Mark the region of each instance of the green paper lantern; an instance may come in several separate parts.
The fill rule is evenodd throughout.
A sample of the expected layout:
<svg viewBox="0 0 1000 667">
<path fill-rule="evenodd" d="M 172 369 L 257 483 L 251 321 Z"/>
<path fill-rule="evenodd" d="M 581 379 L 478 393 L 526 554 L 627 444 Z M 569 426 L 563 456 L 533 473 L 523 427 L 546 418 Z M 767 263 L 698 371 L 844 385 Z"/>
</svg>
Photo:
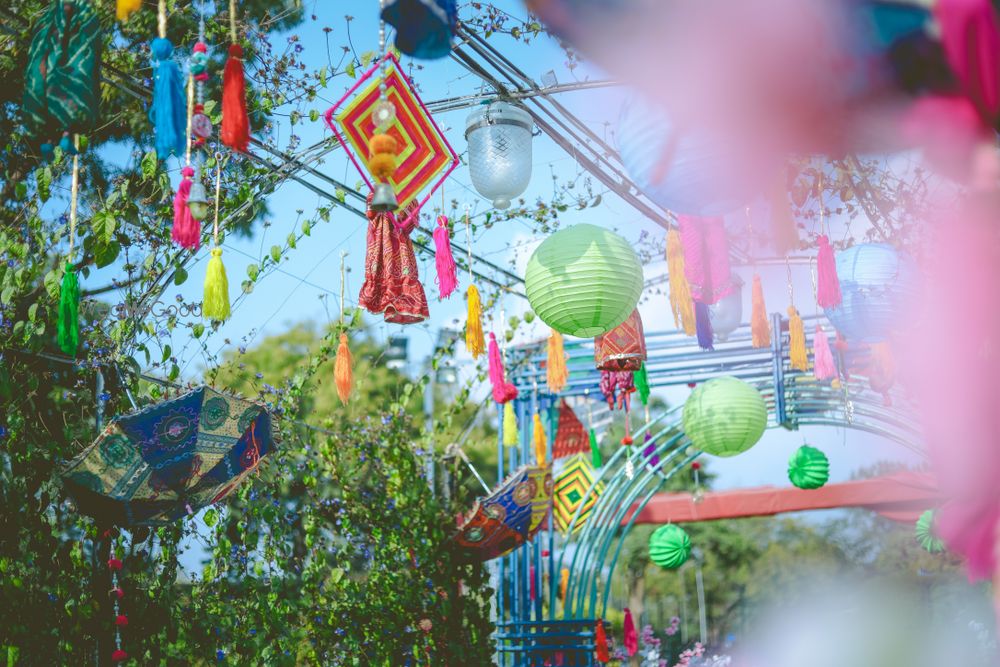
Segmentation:
<svg viewBox="0 0 1000 667">
<path fill-rule="evenodd" d="M 794 453 L 789 461 L 788 473 L 789 479 L 793 485 L 801 489 L 810 490 L 818 489 L 824 486 L 829 479 L 829 462 L 827 457 L 821 450 L 804 444 Z"/>
<path fill-rule="evenodd" d="M 691 550 L 691 542 L 689 537 L 683 529 L 673 523 L 659 527 L 650 537 L 649 550 L 651 560 L 656 564 L 666 569 L 676 569 L 680 567 L 688 560 Z"/>
<path fill-rule="evenodd" d="M 756 388 L 734 377 L 724 376 L 707 381 L 694 389 L 686 401 L 683 411 L 683 428 L 695 448 L 709 454 L 722 457 L 731 457 L 747 451 L 759 441 L 767 425 L 767 409 L 763 398 Z"/>
<path fill-rule="evenodd" d="M 626 320 L 637 305 L 643 286 L 643 275 L 639 260 L 629 243 L 621 236 L 604 228 L 588 224 L 578 224 L 553 233 L 536 249 L 529 260 L 525 276 L 526 295 L 533 310 L 547 325 L 563 334 L 584 338 L 590 338 L 606 333 Z"/>
<path fill-rule="evenodd" d="M 923 549 L 930 553 L 939 553 L 944 552 L 946 548 L 944 544 L 935 534 L 934 525 L 936 514 L 934 510 L 926 510 L 920 517 L 916 523 L 915 528 L 915 537 Z"/>
</svg>

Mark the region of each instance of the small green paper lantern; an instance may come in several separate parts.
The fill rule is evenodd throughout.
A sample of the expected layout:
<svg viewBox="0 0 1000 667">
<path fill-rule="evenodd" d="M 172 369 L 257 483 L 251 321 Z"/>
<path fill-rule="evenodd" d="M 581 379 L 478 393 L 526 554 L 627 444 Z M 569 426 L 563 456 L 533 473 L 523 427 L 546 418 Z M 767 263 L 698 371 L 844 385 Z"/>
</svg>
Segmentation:
<svg viewBox="0 0 1000 667">
<path fill-rule="evenodd" d="M 525 291 L 532 309 L 550 327 L 564 334 L 584 338 L 590 338 L 606 333 L 623 322 L 636 307 L 643 287 L 643 275 L 639 259 L 626 239 L 604 228 L 588 224 L 578 224 L 553 233 L 536 249 L 529 260 L 525 275 Z"/>
<path fill-rule="evenodd" d="M 916 523 L 915 528 L 915 537 L 923 549 L 930 553 L 939 553 L 944 552 L 946 548 L 944 544 L 935 534 L 934 525 L 936 514 L 934 510 L 926 510 L 920 517 Z"/>
<path fill-rule="evenodd" d="M 666 569 L 676 569 L 680 567 L 688 560 L 691 550 L 691 541 L 685 531 L 675 524 L 667 524 L 659 528 L 650 536 L 649 551 L 651 560 L 656 564 Z"/>
<path fill-rule="evenodd" d="M 731 457 L 747 451 L 759 441 L 767 425 L 767 409 L 763 398 L 757 389 L 735 377 L 725 376 L 710 380 L 696 387 L 686 401 L 683 411 L 683 426 L 694 447 L 709 454 L 722 457 Z"/>
<path fill-rule="evenodd" d="M 789 461 L 788 473 L 789 479 L 793 485 L 801 489 L 810 490 L 818 489 L 824 486 L 829 479 L 829 462 L 827 457 L 821 450 L 804 444 L 794 453 Z"/>
</svg>

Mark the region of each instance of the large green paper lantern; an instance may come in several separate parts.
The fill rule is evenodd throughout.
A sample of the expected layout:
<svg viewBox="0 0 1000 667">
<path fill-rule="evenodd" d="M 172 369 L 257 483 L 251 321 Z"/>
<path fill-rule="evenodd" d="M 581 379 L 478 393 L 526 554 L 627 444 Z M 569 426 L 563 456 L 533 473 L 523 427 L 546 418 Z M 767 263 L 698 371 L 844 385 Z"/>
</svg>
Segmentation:
<svg viewBox="0 0 1000 667">
<path fill-rule="evenodd" d="M 649 551 L 651 560 L 661 567 L 668 569 L 676 569 L 680 567 L 688 560 L 691 550 L 691 541 L 685 531 L 675 524 L 667 524 L 659 528 L 650 536 Z"/>
<path fill-rule="evenodd" d="M 583 338 L 590 338 L 606 333 L 623 322 L 636 307 L 643 287 L 643 275 L 639 259 L 625 238 L 604 228 L 588 224 L 578 224 L 553 233 L 535 251 L 529 260 L 525 276 L 526 295 L 533 310 L 550 327 L 561 333 Z"/>
<path fill-rule="evenodd" d="M 919 518 L 915 526 L 915 537 L 923 549 L 930 553 L 940 553 L 945 551 L 945 545 L 936 535 L 934 527 L 935 519 L 936 514 L 934 510 L 926 510 Z"/>
<path fill-rule="evenodd" d="M 818 489 L 824 486 L 829 479 L 829 461 L 827 457 L 821 450 L 804 444 L 794 453 L 789 461 L 788 474 L 790 482 L 798 488 L 808 490 Z"/>
<path fill-rule="evenodd" d="M 707 381 L 694 389 L 686 401 L 683 411 L 683 426 L 694 447 L 706 453 L 722 457 L 735 456 L 749 449 L 759 441 L 767 425 L 767 409 L 763 398 L 757 389 L 735 377 L 725 376 Z"/>
</svg>

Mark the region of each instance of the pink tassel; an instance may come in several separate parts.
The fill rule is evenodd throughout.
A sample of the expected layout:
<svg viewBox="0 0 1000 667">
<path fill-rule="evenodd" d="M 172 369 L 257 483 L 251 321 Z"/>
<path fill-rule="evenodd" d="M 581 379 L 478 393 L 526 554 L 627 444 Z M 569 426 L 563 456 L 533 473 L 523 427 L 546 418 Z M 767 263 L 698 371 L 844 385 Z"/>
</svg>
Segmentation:
<svg viewBox="0 0 1000 667">
<path fill-rule="evenodd" d="M 529 572 L 530 592 L 530 600 L 534 601 L 537 597 L 536 580 L 536 568 L 532 565 Z"/>
<path fill-rule="evenodd" d="M 814 377 L 819 381 L 831 380 L 837 377 L 837 371 L 832 354 L 828 338 L 821 326 L 817 324 L 815 330 L 814 338 L 813 342 L 814 346 Z"/>
<path fill-rule="evenodd" d="M 629 657 L 634 656 L 638 650 L 638 639 L 636 629 L 633 620 L 631 612 L 629 608 L 624 608 L 623 639 L 623 644 Z"/>
<path fill-rule="evenodd" d="M 450 234 L 448 226 L 448 218 L 442 215 L 437 218 L 438 226 L 433 233 L 436 251 L 435 255 L 437 271 L 437 278 L 440 294 L 440 299 L 448 298 L 457 287 L 456 267 L 450 244 Z"/>
<path fill-rule="evenodd" d="M 826 235 L 820 235 L 818 239 L 817 280 L 817 300 L 820 307 L 825 308 L 832 308 L 842 303 L 842 298 L 833 250 Z"/>
<path fill-rule="evenodd" d="M 496 340 L 495 334 L 491 331 L 488 352 L 489 378 L 491 383 L 494 400 L 501 404 L 503 404 L 517 397 L 518 392 L 515 386 L 506 382 L 505 377 L 505 371 L 498 344 Z"/>
<path fill-rule="evenodd" d="M 187 205 L 188 198 L 193 182 L 191 178 L 194 174 L 194 170 L 190 167 L 183 167 L 182 172 L 182 179 L 174 199 L 174 217 L 171 235 L 172 239 L 181 246 L 188 249 L 195 250 L 199 249 L 201 232 L 200 222 L 194 219 Z"/>
</svg>

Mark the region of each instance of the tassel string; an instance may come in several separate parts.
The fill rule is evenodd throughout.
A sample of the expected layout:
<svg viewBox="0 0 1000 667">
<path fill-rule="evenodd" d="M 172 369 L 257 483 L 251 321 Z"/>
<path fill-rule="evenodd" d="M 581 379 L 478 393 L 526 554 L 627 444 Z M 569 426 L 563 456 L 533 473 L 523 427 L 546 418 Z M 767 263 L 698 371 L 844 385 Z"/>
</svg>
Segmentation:
<svg viewBox="0 0 1000 667">
<path fill-rule="evenodd" d="M 236 0 L 229 0 L 229 16 L 231 43 L 236 44 L 238 40 L 237 24 L 236 19 Z M 160 0 L 162 4 L 165 0 Z"/>
<path fill-rule="evenodd" d="M 167 33 L 167 23 L 166 0 L 159 0 L 158 3 L 157 22 L 158 26 L 158 36 L 163 39 L 166 39 Z"/>
<path fill-rule="evenodd" d="M 222 161 L 222 154 L 217 152 L 215 156 L 217 164 L 216 175 L 215 202 L 213 228 L 213 242 L 215 247 L 219 247 L 219 215 L 221 192 L 221 175 L 223 166 Z"/>
<path fill-rule="evenodd" d="M 340 322 L 341 326 L 344 326 L 345 318 L 345 299 L 346 277 L 345 259 L 349 251 L 343 250 L 341 251 L 340 274 L 341 283 L 340 288 Z"/>
<path fill-rule="evenodd" d="M 185 136 L 185 166 L 191 166 L 192 140 L 192 130 L 194 103 L 194 75 L 189 71 L 187 81 L 186 91 L 187 95 L 186 129 Z"/>
<path fill-rule="evenodd" d="M 74 133 L 74 151 L 71 184 L 70 223 L 68 260 L 72 260 L 74 254 L 75 244 L 75 232 L 77 220 L 79 183 L 79 135 Z"/>
<path fill-rule="evenodd" d="M 465 212 L 465 219 L 467 235 L 467 263 L 469 274 L 469 279 L 470 285 L 473 281 L 472 262 L 472 239 L 471 230 L 470 209 L 467 204 Z"/>
</svg>

